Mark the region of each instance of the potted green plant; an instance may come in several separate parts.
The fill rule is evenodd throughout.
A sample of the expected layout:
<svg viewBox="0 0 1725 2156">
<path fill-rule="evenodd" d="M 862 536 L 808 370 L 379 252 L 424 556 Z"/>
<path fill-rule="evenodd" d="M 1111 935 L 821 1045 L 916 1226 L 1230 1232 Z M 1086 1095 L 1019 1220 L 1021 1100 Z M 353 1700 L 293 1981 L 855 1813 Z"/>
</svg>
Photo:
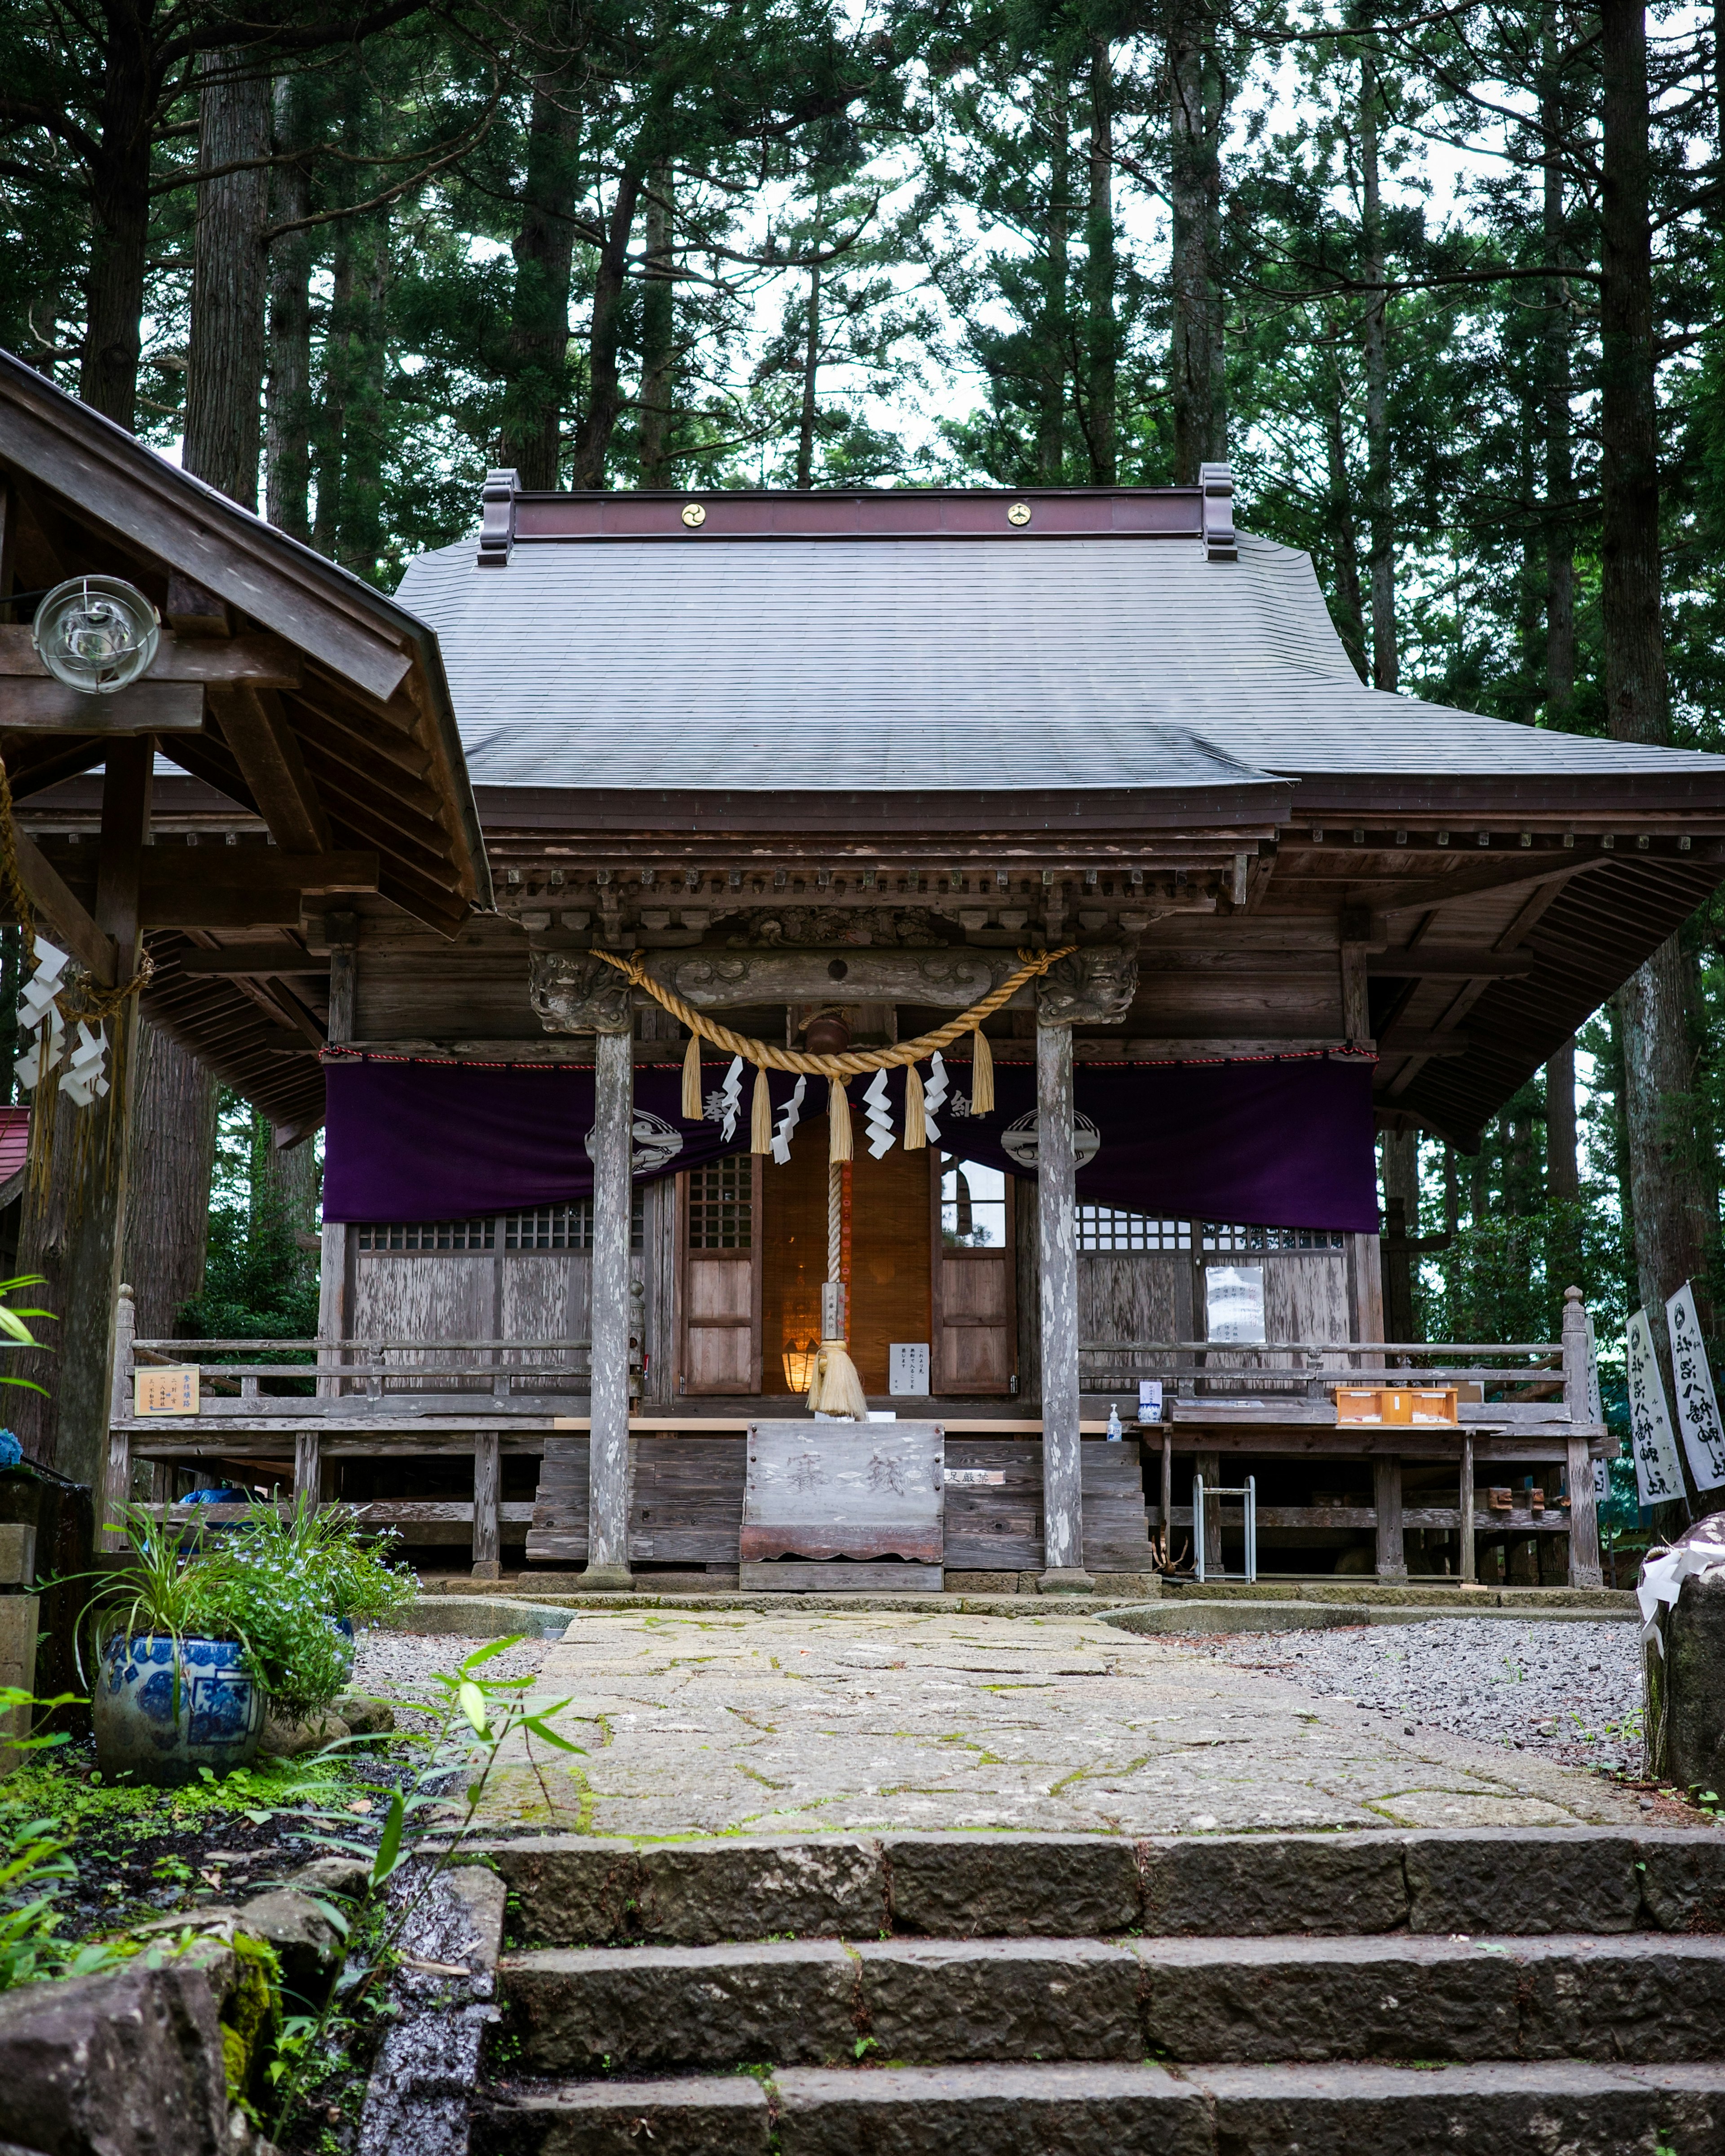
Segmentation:
<svg viewBox="0 0 1725 2156">
<path fill-rule="evenodd" d="M 270 1711 L 280 1721 L 305 1723 L 328 1707 L 350 1683 L 355 1665 L 355 1625 L 377 1623 L 412 1599 L 418 1586 L 411 1573 L 389 1564 L 378 1547 L 382 1538 L 365 1530 L 352 1507 L 311 1506 L 301 1499 L 285 1510 L 271 1502 L 254 1502 L 249 1514 L 203 1562 L 216 1573 L 233 1626 L 245 1643 L 269 1692 Z"/>
<path fill-rule="evenodd" d="M 190 1781 L 205 1767 L 220 1775 L 253 1761 L 264 1724 L 266 1700 L 255 1662 L 234 1620 L 218 1572 L 196 1553 L 182 1559 L 178 1535 L 142 1507 L 120 1507 L 119 1522 L 131 1546 L 131 1560 L 98 1598 L 94 1612 L 97 1650 L 91 1708 L 100 1767 L 104 1775 L 168 1786 Z"/>
</svg>

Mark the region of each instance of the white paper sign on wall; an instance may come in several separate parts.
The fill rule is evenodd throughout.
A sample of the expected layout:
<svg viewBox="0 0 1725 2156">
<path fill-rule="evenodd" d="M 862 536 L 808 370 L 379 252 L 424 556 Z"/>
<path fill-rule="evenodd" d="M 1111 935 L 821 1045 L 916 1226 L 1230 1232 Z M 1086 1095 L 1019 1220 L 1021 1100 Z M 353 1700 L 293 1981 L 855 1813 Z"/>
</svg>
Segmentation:
<svg viewBox="0 0 1725 2156">
<path fill-rule="evenodd" d="M 1691 1471 L 1698 1489 L 1707 1490 L 1725 1484 L 1725 1434 L 1691 1283 L 1686 1282 L 1667 1301 L 1666 1307 L 1671 1349 L 1674 1389 L 1678 1420 Z"/>
<path fill-rule="evenodd" d="M 1630 1317 L 1626 1334 L 1628 1399 L 1640 1502 L 1646 1507 L 1684 1496 L 1681 1467 L 1645 1309 Z"/>
<path fill-rule="evenodd" d="M 1261 1265 L 1214 1265 L 1205 1267 L 1206 1337 L 1214 1342 L 1246 1345 L 1262 1344 L 1266 1342 L 1264 1270 Z"/>
<path fill-rule="evenodd" d="M 889 1370 L 889 1395 L 927 1396 L 930 1391 L 930 1344 L 927 1342 L 892 1342 L 890 1346 Z"/>
</svg>

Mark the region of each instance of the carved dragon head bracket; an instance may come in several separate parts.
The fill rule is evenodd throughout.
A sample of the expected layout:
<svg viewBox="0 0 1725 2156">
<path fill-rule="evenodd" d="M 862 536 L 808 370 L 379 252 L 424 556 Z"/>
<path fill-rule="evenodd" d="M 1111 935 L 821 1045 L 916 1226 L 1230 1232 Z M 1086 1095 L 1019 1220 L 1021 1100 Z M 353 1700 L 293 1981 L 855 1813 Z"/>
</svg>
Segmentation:
<svg viewBox="0 0 1725 2156">
<path fill-rule="evenodd" d="M 1062 1026 L 1120 1024 L 1127 1018 L 1137 990 L 1138 970 L 1136 953 L 1122 946 L 1097 946 L 1081 948 L 1055 963 L 1037 985 L 1037 1018 L 1042 1026 Z"/>
<path fill-rule="evenodd" d="M 625 1034 L 632 1031 L 634 991 L 629 982 L 615 969 L 588 953 L 573 952 L 534 952 L 530 954 L 530 1002 L 546 1032 L 565 1034 Z"/>
</svg>

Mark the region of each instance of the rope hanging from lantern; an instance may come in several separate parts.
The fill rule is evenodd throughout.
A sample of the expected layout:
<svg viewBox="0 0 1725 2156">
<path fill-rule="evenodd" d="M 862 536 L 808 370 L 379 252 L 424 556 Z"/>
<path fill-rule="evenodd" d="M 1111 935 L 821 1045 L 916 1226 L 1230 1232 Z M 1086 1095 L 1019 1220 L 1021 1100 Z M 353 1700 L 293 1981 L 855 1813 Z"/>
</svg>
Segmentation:
<svg viewBox="0 0 1725 2156">
<path fill-rule="evenodd" d="M 911 1040 L 875 1050 L 850 1050 L 824 1055 L 792 1050 L 737 1032 L 709 1018 L 652 977 L 639 952 L 627 957 L 598 948 L 592 952 L 644 991 L 687 1028 L 691 1036 L 684 1066 L 681 1111 L 685 1120 L 698 1121 L 703 1113 L 699 1050 L 702 1040 L 755 1066 L 757 1073 L 751 1118 L 752 1152 L 771 1151 L 772 1132 L 767 1072 L 771 1070 L 829 1079 L 829 1162 L 842 1163 L 853 1158 L 851 1123 L 845 1085 L 849 1077 L 895 1068 L 906 1070 L 906 1150 L 921 1150 L 927 1145 L 923 1086 L 915 1065 L 971 1032 L 973 1035 L 972 1111 L 981 1115 L 993 1112 L 994 1098 L 992 1055 L 981 1024 L 1024 986 L 1078 947 L 1068 946 L 1048 952 L 1019 952 L 1020 967 L 988 995 L 951 1021 Z"/>
</svg>

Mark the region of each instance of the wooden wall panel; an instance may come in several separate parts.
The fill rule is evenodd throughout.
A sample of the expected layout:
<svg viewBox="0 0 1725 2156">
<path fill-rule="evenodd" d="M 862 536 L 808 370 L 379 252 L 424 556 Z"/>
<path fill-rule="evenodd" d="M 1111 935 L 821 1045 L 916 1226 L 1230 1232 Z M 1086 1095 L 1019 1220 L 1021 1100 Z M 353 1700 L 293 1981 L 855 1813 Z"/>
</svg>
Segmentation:
<svg viewBox="0 0 1725 2156">
<path fill-rule="evenodd" d="M 1194 1281 L 1189 1252 L 1081 1252 L 1077 1262 L 1080 1339 L 1107 1342 L 1192 1338 Z"/>
<path fill-rule="evenodd" d="M 1266 1260 L 1266 1328 L 1270 1338 L 1294 1341 L 1344 1341 L 1353 1337 L 1345 1251 L 1271 1254 Z"/>
<path fill-rule="evenodd" d="M 529 972 L 525 938 L 516 938 L 511 947 L 470 950 L 459 947 L 444 954 L 375 952 L 367 946 L 364 964 L 357 969 L 355 1037 L 362 1040 L 463 1038 L 526 1038 L 537 1035 L 541 1029 L 529 1003 Z"/>
<path fill-rule="evenodd" d="M 362 1339 L 451 1339 L 492 1337 L 495 1317 L 495 1263 L 491 1252 L 469 1253 L 359 1253 L 356 1263 L 355 1319 L 352 1336 Z M 428 1358 L 413 1350 L 393 1351 L 388 1359 L 408 1370 Z M 440 1380 L 437 1389 L 449 1389 Z"/>
</svg>

